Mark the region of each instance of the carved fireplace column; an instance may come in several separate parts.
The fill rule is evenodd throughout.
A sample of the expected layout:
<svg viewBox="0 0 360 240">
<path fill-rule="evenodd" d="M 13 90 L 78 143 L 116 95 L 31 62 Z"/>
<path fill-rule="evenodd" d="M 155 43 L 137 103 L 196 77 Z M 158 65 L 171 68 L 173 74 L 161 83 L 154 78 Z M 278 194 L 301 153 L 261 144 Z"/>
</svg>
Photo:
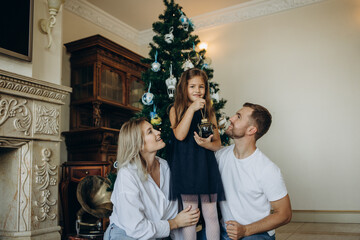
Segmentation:
<svg viewBox="0 0 360 240">
<path fill-rule="evenodd" d="M 0 199 L 0 239 L 61 239 L 58 213 L 59 201 L 58 194 L 60 154 L 60 129 L 61 107 L 64 103 L 65 97 L 71 92 L 71 88 L 46 82 L 0 70 L 0 186 L 1 190 Z"/>
</svg>

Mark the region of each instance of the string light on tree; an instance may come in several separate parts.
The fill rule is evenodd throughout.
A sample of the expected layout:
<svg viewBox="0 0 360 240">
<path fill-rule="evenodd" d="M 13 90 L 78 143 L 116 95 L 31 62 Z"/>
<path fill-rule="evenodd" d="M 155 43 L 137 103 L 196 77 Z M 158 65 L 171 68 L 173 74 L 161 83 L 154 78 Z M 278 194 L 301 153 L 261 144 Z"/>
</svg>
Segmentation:
<svg viewBox="0 0 360 240">
<path fill-rule="evenodd" d="M 208 46 L 208 43 L 206 42 L 202 42 L 199 44 L 199 48 L 200 52 L 202 50 L 207 50 Z"/>
</svg>

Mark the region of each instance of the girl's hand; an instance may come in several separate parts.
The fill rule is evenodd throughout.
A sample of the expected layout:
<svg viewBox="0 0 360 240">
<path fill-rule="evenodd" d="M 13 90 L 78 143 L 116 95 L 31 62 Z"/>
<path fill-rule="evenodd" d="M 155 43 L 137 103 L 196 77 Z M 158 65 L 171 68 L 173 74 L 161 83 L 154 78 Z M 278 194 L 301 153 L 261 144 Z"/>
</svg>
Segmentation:
<svg viewBox="0 0 360 240">
<path fill-rule="evenodd" d="M 205 105 L 206 102 L 205 99 L 201 98 L 196 99 L 192 104 L 191 104 L 189 108 L 193 109 L 194 113 L 195 112 L 200 109 L 203 109 Z"/>
<path fill-rule="evenodd" d="M 201 138 L 195 131 L 194 134 L 194 138 L 197 144 L 200 146 L 205 147 L 203 146 L 212 141 L 213 134 L 212 134 L 207 138 Z"/>
<path fill-rule="evenodd" d="M 175 221 L 177 228 L 179 228 L 194 225 L 198 222 L 200 215 L 200 211 L 198 208 L 194 210 L 191 210 L 191 206 L 188 206 L 187 208 L 183 210 L 179 213 L 177 215 L 173 220 Z"/>
</svg>

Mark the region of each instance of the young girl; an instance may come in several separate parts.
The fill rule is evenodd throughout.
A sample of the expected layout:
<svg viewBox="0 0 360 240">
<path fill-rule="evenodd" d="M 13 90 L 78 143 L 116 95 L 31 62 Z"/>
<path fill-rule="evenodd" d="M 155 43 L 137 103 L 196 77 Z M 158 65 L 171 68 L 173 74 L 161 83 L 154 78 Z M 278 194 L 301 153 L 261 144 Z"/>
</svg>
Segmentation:
<svg viewBox="0 0 360 240">
<path fill-rule="evenodd" d="M 194 68 L 184 72 L 181 77 L 177 87 L 174 105 L 170 110 L 169 116 L 173 132 L 173 139 L 170 153 L 171 165 L 171 188 L 170 196 L 173 200 L 181 198 L 184 209 L 191 205 L 193 210 L 198 208 L 198 203 L 201 202 L 201 209 L 206 225 L 206 236 L 208 240 L 218 240 L 220 236 L 216 202 L 225 200 L 225 196 L 217 163 L 215 158 L 214 151 L 219 149 L 221 145 L 220 137 L 217 129 L 217 125 L 209 94 L 208 79 L 204 71 Z M 205 139 L 198 136 L 198 126 L 201 122 L 201 119 L 206 117 L 213 125 L 214 133 Z M 196 230 L 195 226 L 183 227 L 183 233 L 184 239 L 196 239 Z"/>
</svg>

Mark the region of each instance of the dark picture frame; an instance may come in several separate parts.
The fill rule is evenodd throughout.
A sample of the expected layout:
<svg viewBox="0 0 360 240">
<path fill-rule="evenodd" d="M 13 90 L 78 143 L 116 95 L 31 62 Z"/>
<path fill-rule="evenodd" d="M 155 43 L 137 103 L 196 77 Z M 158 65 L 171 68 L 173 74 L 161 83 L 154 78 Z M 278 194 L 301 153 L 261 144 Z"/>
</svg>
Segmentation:
<svg viewBox="0 0 360 240">
<path fill-rule="evenodd" d="M 14 1 L 3 1 L 0 10 L 0 54 L 3 54 L 20 59 L 31 62 L 32 58 L 32 47 L 33 25 L 33 16 L 34 0 L 18 0 Z"/>
</svg>

